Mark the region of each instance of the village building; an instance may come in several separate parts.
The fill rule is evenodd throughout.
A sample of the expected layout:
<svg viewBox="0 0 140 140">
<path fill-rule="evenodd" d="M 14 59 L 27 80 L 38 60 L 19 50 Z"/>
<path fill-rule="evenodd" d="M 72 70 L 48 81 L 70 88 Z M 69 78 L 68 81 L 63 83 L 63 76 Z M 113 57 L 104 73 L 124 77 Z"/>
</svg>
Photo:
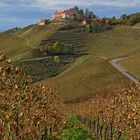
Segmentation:
<svg viewBox="0 0 140 140">
<path fill-rule="evenodd" d="M 53 16 L 54 21 L 55 20 L 66 19 L 73 19 L 78 16 L 78 12 L 75 8 L 71 8 L 73 9 L 70 9 L 62 11 L 56 11 Z"/>
<path fill-rule="evenodd" d="M 53 19 L 57 19 L 55 20 L 60 19 L 65 19 L 66 15 L 65 16 L 65 11 L 56 11 L 53 16 Z"/>
<path fill-rule="evenodd" d="M 84 20 L 82 22 L 83 25 L 86 25 L 91 24 L 92 20 L 87 18 L 84 18 Z"/>
<path fill-rule="evenodd" d="M 48 22 L 49 21 L 45 19 L 41 19 L 39 23 L 37 24 L 41 26 L 42 26 L 47 24 Z"/>
</svg>

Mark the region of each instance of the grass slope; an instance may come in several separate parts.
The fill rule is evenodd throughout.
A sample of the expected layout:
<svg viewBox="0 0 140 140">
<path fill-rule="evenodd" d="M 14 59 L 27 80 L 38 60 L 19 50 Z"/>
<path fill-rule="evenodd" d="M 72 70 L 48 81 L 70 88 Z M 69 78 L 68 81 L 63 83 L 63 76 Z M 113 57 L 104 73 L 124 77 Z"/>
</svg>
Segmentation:
<svg viewBox="0 0 140 140">
<path fill-rule="evenodd" d="M 48 24 L 43 26 L 35 25 L 30 28 L 26 31 L 21 34 L 21 35 L 29 40 L 30 44 L 31 44 L 36 47 L 38 47 L 40 41 L 44 39 L 46 39 L 52 35 L 58 30 L 62 27 L 64 26 L 64 22 L 60 22 L 62 21 L 58 22 L 52 21 L 52 22 Z"/>
<path fill-rule="evenodd" d="M 41 41 L 44 45 L 48 43 L 52 43 L 59 40 L 64 43 L 73 44 L 77 52 L 85 52 L 90 54 L 88 55 L 82 56 L 76 60 L 76 62 L 72 64 L 68 69 L 56 77 L 44 80 L 41 82 L 49 86 L 57 89 L 59 95 L 66 100 L 73 99 L 83 96 L 93 95 L 97 93 L 103 92 L 104 90 L 114 86 L 119 85 L 128 81 L 126 78 L 111 66 L 108 63 L 108 59 L 111 59 L 115 57 L 126 56 L 134 53 L 140 50 L 140 43 L 139 39 L 140 35 L 140 30 L 136 30 L 129 27 L 122 26 L 118 26 L 114 29 L 110 31 L 106 31 L 101 33 L 95 34 L 90 34 L 82 32 L 74 32 L 70 30 L 64 31 L 58 30 L 65 25 L 67 24 L 62 22 L 53 22 L 48 25 L 44 26 L 32 25 L 20 30 L 14 35 L 8 34 L 0 36 L 0 50 L 7 54 L 11 57 L 24 58 L 32 58 L 32 50 L 38 46 Z M 34 60 L 31 65 L 31 61 L 25 63 L 30 65 L 32 70 L 36 69 L 35 73 L 39 73 L 43 75 L 42 72 L 46 72 L 48 70 L 46 69 L 42 71 L 40 69 L 48 64 L 43 63 L 47 61 L 42 62 Z M 36 67 L 39 66 L 39 68 Z"/>
<path fill-rule="evenodd" d="M 61 22 L 57 24 L 54 22 L 51 23 L 45 26 L 41 26 L 34 24 L 36 25 L 30 25 L 24 28 L 17 31 L 16 33 L 12 34 L 8 33 L 2 34 L 0 36 L 0 51 L 4 52 L 8 57 L 12 57 L 17 59 L 27 57 L 32 58 L 32 50 L 37 47 L 39 46 L 39 42 L 45 38 L 47 38 L 51 35 L 55 33 L 57 30 L 63 26 L 63 23 Z"/>
<path fill-rule="evenodd" d="M 83 58 L 78 59 L 70 68 L 59 76 L 52 78 L 48 80 L 43 80 L 42 83 L 57 89 L 58 93 L 63 99 L 68 100 L 74 99 L 77 98 L 84 96 L 94 95 L 94 94 L 103 92 L 104 90 L 114 86 L 126 83 L 129 80 L 126 78 L 111 66 L 108 64 L 108 60 L 116 57 L 127 56 L 132 54 L 135 53 L 140 50 L 140 45 L 139 47 L 140 41 L 139 39 L 140 35 L 140 31 L 138 30 L 133 29 L 130 27 L 122 26 L 118 26 L 113 29 L 113 30 L 91 35 L 88 38 L 88 43 L 86 44 L 86 48 L 90 55 L 90 58 L 87 59 L 82 57 Z"/>
<path fill-rule="evenodd" d="M 73 100 L 77 98 L 85 96 L 94 95 L 97 93 L 99 93 L 113 86 L 114 86 L 127 82 L 127 79 L 119 73 L 113 68 L 108 63 L 108 62 L 99 58 L 91 56 L 90 60 L 89 58 L 82 63 L 81 63 L 73 68 L 61 75 L 51 79 L 42 81 L 43 84 L 45 84 L 50 87 L 58 89 L 57 90 L 59 95 L 65 100 Z"/>
<path fill-rule="evenodd" d="M 0 51 L 4 52 L 8 57 L 15 57 L 17 55 L 21 54 L 30 50 L 30 49 L 27 45 L 25 41 L 25 40 L 22 39 L 17 37 L 12 34 L 2 34 L 0 37 Z"/>
<path fill-rule="evenodd" d="M 133 74 L 140 79 L 140 63 L 139 58 L 140 60 L 140 53 L 136 54 L 126 58 L 123 62 L 124 67 L 127 69 Z"/>
<path fill-rule="evenodd" d="M 131 27 L 122 26 L 118 26 L 112 30 L 97 34 L 93 40 L 89 40 L 89 43 L 88 48 L 89 52 L 93 55 L 100 56 L 107 58 L 112 58 L 117 57 L 130 55 L 135 52 L 140 51 L 140 39 L 139 41 L 140 35 L 140 30 L 136 30 L 131 28 Z"/>
</svg>

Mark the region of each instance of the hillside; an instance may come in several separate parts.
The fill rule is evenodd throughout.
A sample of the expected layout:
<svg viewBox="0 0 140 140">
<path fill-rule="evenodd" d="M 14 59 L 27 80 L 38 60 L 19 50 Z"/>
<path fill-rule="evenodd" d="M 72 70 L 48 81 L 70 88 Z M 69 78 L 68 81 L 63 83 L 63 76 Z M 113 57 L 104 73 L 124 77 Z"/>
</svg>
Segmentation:
<svg viewBox="0 0 140 140">
<path fill-rule="evenodd" d="M 64 25 L 64 23 L 62 22 L 58 22 L 58 24 L 57 24 L 54 22 L 51 23 L 45 26 L 39 26 L 35 24 L 36 25 L 30 25 L 22 29 L 21 29 L 14 33 L 4 33 L 0 35 L 0 42 L 1 40 L 0 47 L 0 51 L 4 52 L 8 57 L 12 57 L 18 59 L 20 58 L 25 59 L 25 57 L 30 58 L 32 58 L 32 51 L 39 46 L 39 42 L 45 38 L 47 38 L 51 35 L 55 33 L 58 29 L 63 27 Z M 20 46 L 20 50 L 19 48 Z"/>
<path fill-rule="evenodd" d="M 57 89 L 59 95 L 63 97 L 64 99 L 69 100 L 86 96 L 86 97 L 94 95 L 97 93 L 101 93 L 110 88 L 121 84 L 126 83 L 127 79 L 123 76 L 109 64 L 108 65 L 108 60 L 121 57 L 128 56 L 135 53 L 140 50 L 139 41 L 140 34 L 140 30 L 135 30 L 130 27 L 122 26 L 116 26 L 113 30 L 91 35 L 92 39 L 89 36 L 87 46 L 85 47 L 88 51 L 87 52 L 91 55 L 88 57 L 83 56 L 76 61 L 68 70 L 60 75 L 57 76 L 57 77 L 42 81 L 43 84 L 49 85 L 49 86 Z"/>
<path fill-rule="evenodd" d="M 49 122 L 44 130 L 47 137 L 53 136 L 57 137 L 57 133 L 53 132 L 57 126 L 62 128 L 62 137 L 64 137 L 63 133 L 69 136 L 68 130 L 71 133 L 76 133 L 83 132 L 91 135 L 87 137 L 92 137 L 98 139 L 104 137 L 115 139 L 126 140 L 132 137 L 135 139 L 139 139 L 139 109 L 139 87 L 134 84 L 129 85 L 130 80 L 109 63 L 114 59 L 125 58 L 124 61 L 119 63 L 121 65 L 126 68 L 126 72 L 139 78 L 140 76 L 140 65 L 139 61 L 140 53 L 140 31 L 128 26 L 116 25 L 113 29 L 100 32 L 88 32 L 79 28 L 79 24 L 68 21 L 70 22 L 53 22 L 44 26 L 30 25 L 13 33 L 5 33 L 0 35 L 0 51 L 3 51 L 7 56 L 13 60 L 12 62 L 6 60 L 5 55 L 1 54 L 0 60 L 1 64 L 1 85 L 5 85 L 0 89 L 4 94 L 0 97 L 2 98 L 6 95 L 3 101 L 11 105 L 8 106 L 13 109 L 11 114 L 10 110 L 7 109 L 6 119 L 9 119 L 10 125 L 15 121 L 15 117 L 12 121 L 8 115 L 14 116 L 15 112 L 13 106 L 17 104 L 17 100 L 22 101 L 18 109 L 22 112 L 28 112 L 20 114 L 20 119 L 24 121 L 28 120 L 29 124 L 27 124 L 31 129 L 32 135 L 36 132 L 39 137 L 39 134 L 36 128 L 41 121 L 43 114 L 47 115 L 43 118 L 50 118 L 46 121 Z M 46 51 L 41 51 L 44 47 L 59 50 L 57 53 L 52 54 Z M 71 53 L 58 53 L 64 49 L 70 49 L 66 47 L 73 48 Z M 29 120 L 33 116 L 33 124 L 32 126 Z M 43 121 L 40 126 L 39 130 L 45 122 Z M 31 79 L 24 74 L 31 75 Z M 29 110 L 28 109 L 32 110 L 32 116 Z M 2 107 L 4 102 L 0 102 Z M 68 120 L 64 117 L 67 117 L 71 120 Z M 2 118 L 6 118 L 4 114 Z M 23 138 L 27 135 L 23 134 Z M 23 130 L 27 128 L 26 125 Z M 22 73 L 24 70 L 25 74 Z"/>
<path fill-rule="evenodd" d="M 134 25 L 133 28 L 136 29 L 140 29 L 140 23 L 138 23 Z"/>
<path fill-rule="evenodd" d="M 18 55 L 26 52 L 31 50 L 32 49 L 28 47 L 25 41 L 26 40 L 21 39 L 23 38 L 18 38 L 18 37 L 12 34 L 4 34 L 0 35 L 0 51 L 4 52 L 8 57 L 14 57 Z"/>
<path fill-rule="evenodd" d="M 75 99 L 80 100 L 80 98 L 87 98 L 91 96 L 98 94 L 96 93 L 106 92 L 106 90 L 114 86 L 114 87 L 127 82 L 127 79 L 111 66 L 107 63 L 109 62 L 101 59 L 102 58 L 93 57 L 95 56 L 91 56 L 88 58 L 79 58 L 84 60 L 79 60 L 79 59 L 76 61 L 83 61 L 82 63 L 78 62 L 74 62 L 78 64 L 72 64 L 77 66 L 72 68 L 63 74 L 63 73 L 57 76 L 57 77 L 42 81 L 43 84 L 45 84 L 50 87 L 58 89 L 57 90 L 59 95 L 66 101 L 70 102 Z"/>
<path fill-rule="evenodd" d="M 68 100 L 73 100 L 86 97 L 92 96 L 98 93 L 105 92 L 111 88 L 121 84 L 125 83 L 129 80 L 110 65 L 108 61 L 114 58 L 118 58 L 124 56 L 128 56 L 134 54 L 140 50 L 139 42 L 140 31 L 132 28 L 128 26 L 116 26 L 113 30 L 96 33 L 89 33 L 82 31 L 72 26 L 73 25 L 79 26 L 75 23 L 68 21 L 70 22 L 52 22 L 45 26 L 31 25 L 23 29 L 19 30 L 14 34 L 6 34 L 1 36 L 1 40 L 2 44 L 6 44 L 4 48 L 0 43 L 0 50 L 5 52 L 8 56 L 12 57 L 16 60 L 15 63 L 22 66 L 25 69 L 26 73 L 38 79 L 45 79 L 41 83 L 57 89 L 58 93 L 63 99 Z M 41 46 L 45 46 L 48 44 L 52 44 L 58 41 L 67 44 L 73 44 L 75 54 L 66 56 L 59 56 L 61 61 L 59 62 L 53 62 L 55 61 L 54 57 L 44 57 L 38 50 Z M 6 41 L 6 39 L 10 39 L 9 37 L 15 38 L 10 41 Z M 22 49 L 16 50 L 19 49 L 15 46 L 21 46 Z M 15 47 L 10 47 L 12 51 L 6 46 L 11 46 L 11 45 Z M 70 26 L 73 29 L 66 29 Z M 19 40 L 21 44 L 17 44 L 18 40 Z M 22 59 L 19 62 L 18 59 Z"/>
</svg>

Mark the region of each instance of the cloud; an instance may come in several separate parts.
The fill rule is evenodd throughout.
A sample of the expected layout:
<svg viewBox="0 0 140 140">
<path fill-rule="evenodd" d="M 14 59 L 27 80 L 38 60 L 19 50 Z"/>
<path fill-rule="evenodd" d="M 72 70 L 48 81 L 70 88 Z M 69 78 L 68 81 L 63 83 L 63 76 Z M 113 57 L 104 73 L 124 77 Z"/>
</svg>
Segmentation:
<svg viewBox="0 0 140 140">
<path fill-rule="evenodd" d="M 19 8 L 36 8 L 44 10 L 57 9 L 71 7 L 76 5 L 81 7 L 84 8 L 88 7 L 89 8 L 94 8 L 96 6 L 103 6 L 120 7 L 140 7 L 140 0 L 13 0 L 15 1 L 7 0 L 0 0 L 0 8 L 10 8 L 14 7 Z"/>
<path fill-rule="evenodd" d="M 12 26 L 22 26 L 28 24 L 37 22 L 41 17 L 46 17 L 46 18 L 50 17 L 55 10 L 62 9 L 66 9 L 71 7 L 78 6 L 81 8 L 88 8 L 92 10 L 99 16 L 108 16 L 110 17 L 114 15 L 119 17 L 121 14 L 125 13 L 130 14 L 128 13 L 138 12 L 140 7 L 140 0 L 0 0 L 0 28 L 8 28 Z"/>
</svg>

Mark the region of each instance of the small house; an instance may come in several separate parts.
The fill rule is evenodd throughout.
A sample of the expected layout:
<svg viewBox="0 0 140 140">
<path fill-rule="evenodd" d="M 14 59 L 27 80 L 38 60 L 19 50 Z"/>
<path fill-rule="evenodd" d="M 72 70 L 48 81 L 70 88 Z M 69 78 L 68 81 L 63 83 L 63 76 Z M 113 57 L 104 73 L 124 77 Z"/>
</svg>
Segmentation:
<svg viewBox="0 0 140 140">
<path fill-rule="evenodd" d="M 48 22 L 49 21 L 45 19 L 41 19 L 39 23 L 37 24 L 41 26 L 42 26 L 47 24 Z"/>
<path fill-rule="evenodd" d="M 56 11 L 53 15 L 53 19 L 57 20 L 60 19 L 65 19 L 65 11 Z"/>
<path fill-rule="evenodd" d="M 82 22 L 83 25 L 87 25 L 92 23 L 92 20 L 90 19 L 85 18 Z"/>
</svg>

